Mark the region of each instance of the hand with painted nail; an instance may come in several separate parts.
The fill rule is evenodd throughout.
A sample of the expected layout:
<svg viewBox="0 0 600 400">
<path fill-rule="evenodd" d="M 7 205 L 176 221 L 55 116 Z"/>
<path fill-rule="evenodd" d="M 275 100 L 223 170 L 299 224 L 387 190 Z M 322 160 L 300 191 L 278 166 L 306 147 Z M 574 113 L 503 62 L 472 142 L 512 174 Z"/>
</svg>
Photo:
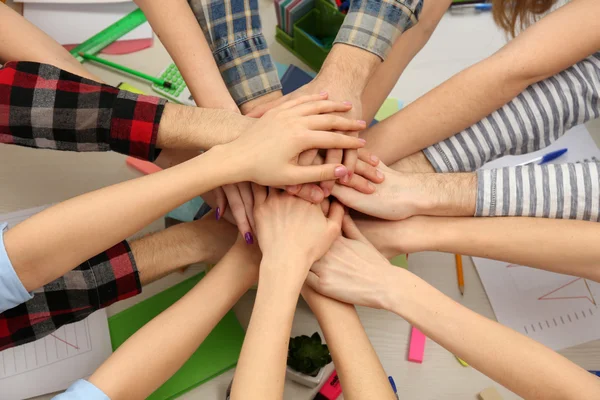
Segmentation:
<svg viewBox="0 0 600 400">
<path fill-rule="evenodd" d="M 285 276 L 297 283 L 298 291 L 302 285 L 311 265 L 325 254 L 340 233 L 344 209 L 339 203 L 332 203 L 329 212 L 329 216 L 325 216 L 322 211 L 320 205 L 311 203 L 286 193 L 278 189 L 269 189 L 267 194 L 267 188 L 252 184 L 255 202 L 254 212 L 257 228 L 257 237 L 264 259 L 274 261 L 262 264 L 274 266 L 267 271 L 261 270 L 260 274 L 271 274 L 275 276 Z M 284 269 L 279 266 L 285 265 L 298 267 Z"/>
<path fill-rule="evenodd" d="M 232 183 L 249 181 L 268 186 L 279 186 L 336 180 L 348 174 L 348 169 L 342 164 L 335 164 L 300 166 L 298 160 L 300 153 L 310 149 L 351 149 L 356 150 L 364 146 L 364 140 L 359 138 L 330 131 L 357 132 L 365 127 L 363 122 L 329 114 L 333 112 L 348 111 L 351 107 L 343 103 L 325 100 L 326 95 L 312 95 L 289 101 L 269 111 L 262 117 L 256 121 L 249 131 L 237 139 L 224 145 L 214 147 L 208 151 L 219 155 L 222 161 L 221 167 L 225 169 L 233 168 L 238 179 Z"/>
</svg>

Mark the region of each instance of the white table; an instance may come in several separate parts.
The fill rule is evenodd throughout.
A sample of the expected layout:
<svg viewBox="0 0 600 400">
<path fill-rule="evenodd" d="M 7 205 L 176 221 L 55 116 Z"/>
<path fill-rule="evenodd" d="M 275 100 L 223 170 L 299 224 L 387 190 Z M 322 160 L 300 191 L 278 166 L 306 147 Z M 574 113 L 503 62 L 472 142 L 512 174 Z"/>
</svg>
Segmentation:
<svg viewBox="0 0 600 400">
<path fill-rule="evenodd" d="M 78 154 L 29 149 L 3 145 L 0 148 L 0 212 L 7 212 L 61 201 L 86 192 L 140 176 L 124 164 L 124 157 L 114 153 L 92 154 Z M 427 341 L 424 363 L 420 365 L 406 362 L 406 353 L 410 327 L 403 319 L 384 311 L 358 308 L 364 326 L 388 374 L 395 377 L 401 399 L 475 399 L 477 393 L 489 386 L 496 386 L 506 400 L 519 398 L 473 369 L 461 367 L 450 353 L 432 341 Z M 489 15 L 458 17 L 446 15 L 428 44 L 409 66 L 392 92 L 393 97 L 410 102 L 459 71 L 496 51 L 504 42 L 504 35 L 497 30 Z M 486 317 L 494 318 L 493 312 L 470 258 L 464 260 L 465 294 L 462 298 L 457 289 L 453 255 L 433 253 L 419 253 L 410 256 L 410 269 L 452 298 Z M 110 57 L 127 66 L 157 75 L 172 60 L 156 38 L 152 48 L 130 55 Z M 260 0 L 264 31 L 275 60 L 306 67 L 274 40 L 275 18 L 271 0 Z M 146 287 L 140 296 L 116 304 L 108 308 L 108 314 L 112 315 L 198 272 L 202 266 L 192 267 L 185 275 L 176 273 Z M 587 369 L 600 369 L 600 341 L 593 341 L 561 352 L 567 357 Z M 232 370 L 180 397 L 184 399 L 224 399 L 224 391 L 233 375 Z M 291 334 L 310 334 L 320 328 L 305 302 L 300 301 Z M 148 93 L 152 93 L 149 85 L 90 64 L 88 68 L 109 83 L 115 85 L 125 80 Z M 252 290 L 244 296 L 235 307 L 236 314 L 244 327 L 248 324 L 255 294 Z M 314 392 L 292 382 L 286 382 L 284 399 L 312 399 Z M 596 138 L 600 138 L 600 125 L 598 121 L 588 126 Z M 155 221 L 144 232 L 162 229 L 162 221 Z M 48 399 L 52 396 L 42 396 L 37 399 Z"/>
</svg>

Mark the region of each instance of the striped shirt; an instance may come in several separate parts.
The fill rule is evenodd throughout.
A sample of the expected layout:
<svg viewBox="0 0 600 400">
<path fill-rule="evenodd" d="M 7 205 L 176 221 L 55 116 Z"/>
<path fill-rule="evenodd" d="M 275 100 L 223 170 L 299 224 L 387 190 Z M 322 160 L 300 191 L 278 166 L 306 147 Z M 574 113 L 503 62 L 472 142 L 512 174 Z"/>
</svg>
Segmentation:
<svg viewBox="0 0 600 400">
<path fill-rule="evenodd" d="M 593 161 L 571 164 L 534 165 L 483 170 L 479 168 L 486 163 L 505 155 L 526 154 L 546 147 L 571 128 L 600 116 L 600 51 L 558 74 L 532 85 L 510 102 L 469 128 L 423 151 L 437 172 L 477 171 L 478 185 L 476 216 L 524 216 L 589 220 L 600 221 L 600 162 Z"/>
</svg>

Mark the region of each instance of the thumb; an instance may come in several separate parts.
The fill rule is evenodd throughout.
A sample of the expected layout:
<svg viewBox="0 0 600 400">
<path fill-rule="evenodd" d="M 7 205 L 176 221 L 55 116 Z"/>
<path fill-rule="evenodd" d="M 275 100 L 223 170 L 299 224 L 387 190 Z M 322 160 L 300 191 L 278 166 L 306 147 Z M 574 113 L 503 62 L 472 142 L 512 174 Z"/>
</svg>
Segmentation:
<svg viewBox="0 0 600 400">
<path fill-rule="evenodd" d="M 345 176 L 348 174 L 347 168 L 341 164 L 326 164 L 322 165 L 300 166 L 295 165 L 292 167 L 294 172 L 290 175 L 293 182 L 289 182 L 289 184 L 299 184 L 313 182 L 319 182 L 336 180 Z"/>
<path fill-rule="evenodd" d="M 363 242 L 364 243 L 369 243 L 365 236 L 362 234 L 350 215 L 345 215 L 342 222 L 342 229 L 344 234 L 347 238 Z"/>
</svg>

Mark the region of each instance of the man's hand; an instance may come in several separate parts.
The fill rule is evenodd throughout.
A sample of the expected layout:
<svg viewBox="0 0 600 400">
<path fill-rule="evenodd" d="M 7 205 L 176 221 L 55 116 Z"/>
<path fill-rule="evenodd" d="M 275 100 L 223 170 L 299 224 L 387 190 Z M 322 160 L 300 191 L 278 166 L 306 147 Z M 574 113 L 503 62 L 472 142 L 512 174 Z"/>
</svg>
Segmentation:
<svg viewBox="0 0 600 400">
<path fill-rule="evenodd" d="M 475 212 L 477 185 L 476 175 L 472 173 L 448 174 L 420 173 L 403 173 L 394 171 L 381 163 L 378 168 L 385 174 L 385 182 L 376 185 L 376 191 L 372 194 L 364 194 L 348 187 L 336 184 L 332 193 L 338 200 L 348 207 L 365 214 L 376 217 L 389 220 L 400 220 L 416 215 L 447 216 L 473 216 Z"/>
</svg>

